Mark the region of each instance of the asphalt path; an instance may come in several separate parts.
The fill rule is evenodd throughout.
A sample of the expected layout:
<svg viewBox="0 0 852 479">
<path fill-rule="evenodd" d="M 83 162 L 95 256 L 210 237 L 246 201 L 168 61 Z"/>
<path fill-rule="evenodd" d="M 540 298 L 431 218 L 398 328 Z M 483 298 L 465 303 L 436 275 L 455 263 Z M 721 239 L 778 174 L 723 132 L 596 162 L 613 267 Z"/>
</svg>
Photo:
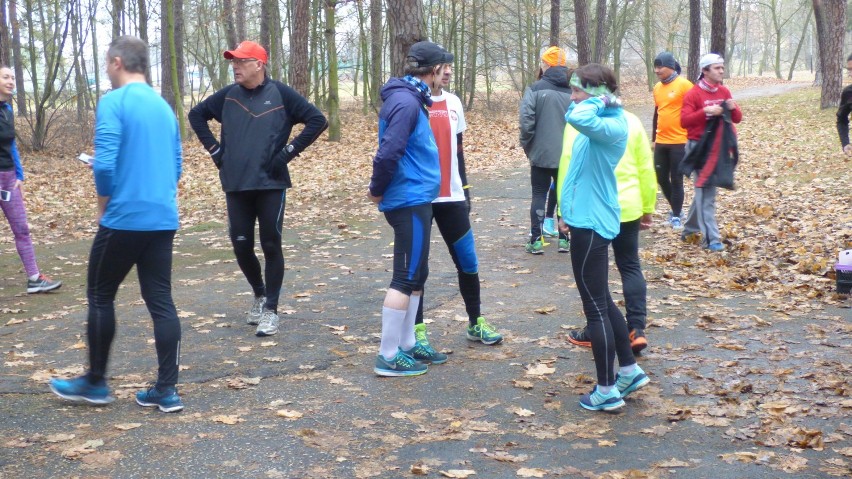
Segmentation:
<svg viewBox="0 0 852 479">
<path fill-rule="evenodd" d="M 540 257 L 523 252 L 528 220 L 528 172 L 520 169 L 472 176 L 476 192 L 473 210 L 482 284 L 483 314 L 507 337 L 502 345 L 488 346 L 466 341 L 464 310 L 451 261 L 442 240 L 434 231 L 425 303 L 432 344 L 450 354 L 450 360 L 417 378 L 378 378 L 372 372 L 380 327 L 380 305 L 390 276 L 391 232 L 381 217 L 345 228 L 319 223 L 285 233 L 286 274 L 282 299 L 282 326 L 279 335 L 258 339 L 243 318 L 251 298 L 227 243 L 224 225 L 213 224 L 180 232 L 175 250 L 174 293 L 183 326 L 180 391 L 187 408 L 179 414 L 165 414 L 136 406 L 131 396 L 153 378 L 156 365 L 151 326 L 132 274 L 118 295 L 119 326 L 108 374 L 118 400 L 105 408 L 65 403 L 47 390 L 47 377 L 78 374 L 86 362 L 84 286 L 88 242 L 67 243 L 42 252 L 63 257 L 66 283 L 58 293 L 38 298 L 7 295 L 1 302 L 0 348 L 5 356 L 0 378 L 0 477 L 170 477 L 347 478 L 450 477 L 505 478 L 525 477 L 724 478 L 831 477 L 851 472 L 852 432 L 849 369 L 852 359 L 848 308 L 818 307 L 796 315 L 774 311 L 759 293 L 707 291 L 697 276 L 693 285 L 673 285 L 664 267 L 649 265 L 649 349 L 638 359 L 651 378 L 651 385 L 633 395 L 619 414 L 595 413 L 580 409 L 577 400 L 595 384 L 591 351 L 566 343 L 566 331 L 585 322 L 567 254 L 557 254 L 554 241 Z M 0 292 L 13 291 L 15 257 L 0 256 Z M 642 237 L 667 235 L 677 242 L 676 233 L 658 225 Z M 609 280 L 616 300 L 622 295 L 614 267 Z"/>
</svg>

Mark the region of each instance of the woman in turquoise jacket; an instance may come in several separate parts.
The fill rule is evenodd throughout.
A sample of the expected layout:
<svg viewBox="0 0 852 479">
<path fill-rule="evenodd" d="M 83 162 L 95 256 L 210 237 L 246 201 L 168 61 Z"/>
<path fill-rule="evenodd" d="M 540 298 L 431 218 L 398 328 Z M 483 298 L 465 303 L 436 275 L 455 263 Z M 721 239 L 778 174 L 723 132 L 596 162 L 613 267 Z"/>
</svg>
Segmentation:
<svg viewBox="0 0 852 479">
<path fill-rule="evenodd" d="M 628 127 L 619 100 L 614 96 L 617 86 L 613 70 L 598 64 L 587 64 L 574 71 L 569 82 L 572 89 L 572 104 L 566 114 L 566 121 L 579 132 L 572 147 L 571 161 L 562 186 L 560 211 L 562 216 L 560 227 L 570 229 L 572 270 L 581 296 L 596 367 L 598 384 L 592 392 L 581 397 L 580 403 L 585 409 L 610 411 L 624 406 L 623 397 L 648 383 L 648 378 L 637 364 L 631 349 L 627 326 L 623 316 L 612 300 L 608 287 L 608 250 L 610 242 L 619 233 L 621 211 L 618 200 L 618 189 L 614 171 L 625 151 L 628 137 Z M 616 376 L 614 363 L 617 355 L 620 367 Z"/>
</svg>

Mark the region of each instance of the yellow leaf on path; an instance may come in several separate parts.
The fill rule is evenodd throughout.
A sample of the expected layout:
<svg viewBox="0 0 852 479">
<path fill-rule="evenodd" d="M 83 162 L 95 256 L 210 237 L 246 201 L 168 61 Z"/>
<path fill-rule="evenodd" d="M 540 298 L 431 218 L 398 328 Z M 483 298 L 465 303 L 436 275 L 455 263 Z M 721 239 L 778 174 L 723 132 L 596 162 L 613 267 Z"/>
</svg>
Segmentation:
<svg viewBox="0 0 852 479">
<path fill-rule="evenodd" d="M 242 347 L 238 347 L 237 349 L 241 352 L 248 352 L 252 350 L 254 348 L 251 346 L 246 346 Z"/>
<path fill-rule="evenodd" d="M 615 447 L 617 442 L 618 441 L 603 440 L 599 440 L 598 442 L 598 446 L 601 447 Z"/>
<path fill-rule="evenodd" d="M 682 461 L 675 458 L 655 464 L 656 467 L 665 468 L 688 467 L 691 465 L 687 462 Z"/>
<path fill-rule="evenodd" d="M 410 467 L 410 470 L 411 474 L 416 475 L 428 475 L 431 469 L 426 465 L 422 464 L 415 464 Z"/>
<path fill-rule="evenodd" d="M 557 307 L 553 306 L 546 306 L 533 310 L 537 313 L 542 314 L 548 314 L 555 311 Z"/>
<path fill-rule="evenodd" d="M 246 421 L 237 415 L 218 415 L 211 418 L 215 422 L 216 422 L 228 425 L 233 425 Z"/>
<path fill-rule="evenodd" d="M 293 410 L 283 409 L 276 411 L 276 415 L 284 418 L 289 420 L 293 420 L 298 419 L 303 417 L 303 413 Z"/>
<path fill-rule="evenodd" d="M 74 434 L 63 434 L 59 433 L 61 434 L 56 434 L 48 435 L 45 439 L 46 442 L 53 443 L 63 442 L 71 440 L 77 436 Z"/>
<path fill-rule="evenodd" d="M 518 407 L 514 407 L 509 409 L 509 412 L 513 412 L 512 413 L 521 417 L 529 417 L 535 415 L 533 411 L 526 409 Z"/>
<path fill-rule="evenodd" d="M 440 474 L 445 477 L 460 479 L 468 478 L 468 477 L 477 473 L 472 470 L 460 470 L 452 469 L 447 471 L 439 471 Z"/>
<path fill-rule="evenodd" d="M 79 341 L 70 347 L 69 349 L 85 349 L 87 346 L 85 342 L 81 341 Z"/>
<path fill-rule="evenodd" d="M 528 367 L 526 371 L 526 375 L 533 376 L 540 376 L 552 374 L 555 372 L 555 368 L 551 368 L 545 364 L 540 363 L 533 366 Z"/>
<path fill-rule="evenodd" d="M 134 429 L 140 427 L 141 427 L 142 423 L 124 423 L 122 424 L 116 424 L 115 427 L 116 428 L 123 431 Z"/>
<path fill-rule="evenodd" d="M 547 471 L 543 469 L 537 468 L 522 468 L 517 471 L 517 476 L 527 478 L 541 478 L 546 476 Z"/>
<path fill-rule="evenodd" d="M 526 389 L 526 390 L 535 388 L 533 383 L 529 381 L 519 380 L 513 380 L 513 386 L 517 388 Z"/>
</svg>

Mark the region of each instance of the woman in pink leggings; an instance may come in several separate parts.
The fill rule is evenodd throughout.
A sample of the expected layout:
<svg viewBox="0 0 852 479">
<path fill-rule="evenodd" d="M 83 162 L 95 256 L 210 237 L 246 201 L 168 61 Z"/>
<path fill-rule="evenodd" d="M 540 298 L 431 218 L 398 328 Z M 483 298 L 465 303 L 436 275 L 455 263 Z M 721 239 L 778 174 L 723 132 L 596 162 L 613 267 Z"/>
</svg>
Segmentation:
<svg viewBox="0 0 852 479">
<path fill-rule="evenodd" d="M 15 88 L 15 76 L 10 68 L 3 65 L 0 69 L 0 207 L 8 221 L 15 239 L 16 248 L 28 275 L 27 293 L 37 293 L 55 290 L 63 284 L 59 281 L 53 281 L 41 273 L 38 268 L 28 225 L 22 190 L 23 178 L 23 171 L 15 142 L 15 130 L 14 117 L 10 101 Z"/>
</svg>

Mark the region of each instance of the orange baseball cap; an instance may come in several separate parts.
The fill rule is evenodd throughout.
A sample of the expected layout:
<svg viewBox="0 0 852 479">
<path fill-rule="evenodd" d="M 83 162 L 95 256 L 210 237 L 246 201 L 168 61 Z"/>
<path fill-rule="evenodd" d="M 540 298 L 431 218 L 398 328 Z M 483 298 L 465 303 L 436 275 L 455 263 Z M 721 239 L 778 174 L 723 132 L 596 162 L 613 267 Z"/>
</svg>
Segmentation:
<svg viewBox="0 0 852 479">
<path fill-rule="evenodd" d="M 546 50 L 542 56 L 542 61 L 550 66 L 566 66 L 567 61 L 567 57 L 565 51 L 560 48 L 555 46 L 551 46 Z"/>
<path fill-rule="evenodd" d="M 236 49 L 223 52 L 224 59 L 244 59 L 255 58 L 265 64 L 267 63 L 268 58 L 266 50 L 260 45 L 252 41 L 243 41 L 238 45 Z"/>
</svg>

